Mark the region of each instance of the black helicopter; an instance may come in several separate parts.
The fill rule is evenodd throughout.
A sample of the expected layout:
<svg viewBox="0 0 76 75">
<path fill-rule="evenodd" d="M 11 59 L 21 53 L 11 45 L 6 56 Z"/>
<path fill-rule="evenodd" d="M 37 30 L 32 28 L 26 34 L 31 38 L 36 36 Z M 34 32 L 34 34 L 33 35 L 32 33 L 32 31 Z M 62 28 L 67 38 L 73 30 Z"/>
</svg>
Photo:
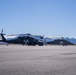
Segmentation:
<svg viewBox="0 0 76 75">
<path fill-rule="evenodd" d="M 10 43 L 15 44 L 30 45 L 34 45 L 32 46 L 36 45 L 43 46 L 44 44 L 43 40 L 42 42 L 43 38 L 42 35 L 40 39 L 35 38 L 33 35 L 29 34 L 22 34 L 16 35 L 16 37 L 8 39 L 4 37 L 6 36 L 3 36 L 6 34 L 3 34 L 3 30 L 2 28 L 1 34 L 0 34 L 2 38 L 2 41 L 8 43 L 7 45 L 12 44 Z"/>
</svg>

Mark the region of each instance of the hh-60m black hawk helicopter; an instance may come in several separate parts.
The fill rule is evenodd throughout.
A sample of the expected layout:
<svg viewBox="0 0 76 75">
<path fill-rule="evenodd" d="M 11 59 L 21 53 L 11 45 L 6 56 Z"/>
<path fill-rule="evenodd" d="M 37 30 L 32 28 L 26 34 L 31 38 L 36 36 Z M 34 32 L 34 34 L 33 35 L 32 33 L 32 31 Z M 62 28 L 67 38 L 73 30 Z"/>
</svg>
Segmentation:
<svg viewBox="0 0 76 75">
<path fill-rule="evenodd" d="M 30 45 L 34 45 L 32 46 L 36 45 L 43 46 L 45 43 L 44 37 L 43 36 L 39 36 L 28 34 L 20 34 L 14 35 L 10 35 L 6 37 L 5 37 L 3 33 L 3 29 L 2 28 L 1 34 L 0 34 L 2 38 L 2 41 L 7 43 L 10 44 L 12 43 L 15 44 Z"/>
</svg>

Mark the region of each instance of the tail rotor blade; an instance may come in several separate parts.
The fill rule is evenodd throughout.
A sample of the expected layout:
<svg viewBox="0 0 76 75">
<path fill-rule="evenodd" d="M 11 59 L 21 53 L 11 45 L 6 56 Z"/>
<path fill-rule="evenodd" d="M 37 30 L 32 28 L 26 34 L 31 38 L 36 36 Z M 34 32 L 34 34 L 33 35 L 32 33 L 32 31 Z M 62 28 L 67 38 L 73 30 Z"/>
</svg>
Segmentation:
<svg viewBox="0 0 76 75">
<path fill-rule="evenodd" d="M 1 35 L 3 33 L 3 29 L 2 28 Z"/>
</svg>

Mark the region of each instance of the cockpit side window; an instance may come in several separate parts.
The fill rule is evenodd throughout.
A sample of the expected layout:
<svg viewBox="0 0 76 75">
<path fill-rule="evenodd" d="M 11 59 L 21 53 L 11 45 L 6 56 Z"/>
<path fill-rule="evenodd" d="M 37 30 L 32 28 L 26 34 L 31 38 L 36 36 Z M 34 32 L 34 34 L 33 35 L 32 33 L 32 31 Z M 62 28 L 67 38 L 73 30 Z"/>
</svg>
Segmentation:
<svg viewBox="0 0 76 75">
<path fill-rule="evenodd" d="M 41 39 L 43 39 L 43 37 L 41 35 Z"/>
</svg>

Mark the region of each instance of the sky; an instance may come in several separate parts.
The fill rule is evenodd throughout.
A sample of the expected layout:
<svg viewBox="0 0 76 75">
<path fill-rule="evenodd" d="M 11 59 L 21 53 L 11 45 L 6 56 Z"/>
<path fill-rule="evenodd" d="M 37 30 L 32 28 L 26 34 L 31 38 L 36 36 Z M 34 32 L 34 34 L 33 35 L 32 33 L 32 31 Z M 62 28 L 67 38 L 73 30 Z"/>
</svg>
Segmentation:
<svg viewBox="0 0 76 75">
<path fill-rule="evenodd" d="M 72 37 L 76 38 L 76 0 L 0 0 L 0 32 L 3 28 L 4 29 L 4 33 L 7 35 L 16 34 L 26 34 L 26 33 L 42 35 L 48 36 L 59 37 Z"/>
</svg>

